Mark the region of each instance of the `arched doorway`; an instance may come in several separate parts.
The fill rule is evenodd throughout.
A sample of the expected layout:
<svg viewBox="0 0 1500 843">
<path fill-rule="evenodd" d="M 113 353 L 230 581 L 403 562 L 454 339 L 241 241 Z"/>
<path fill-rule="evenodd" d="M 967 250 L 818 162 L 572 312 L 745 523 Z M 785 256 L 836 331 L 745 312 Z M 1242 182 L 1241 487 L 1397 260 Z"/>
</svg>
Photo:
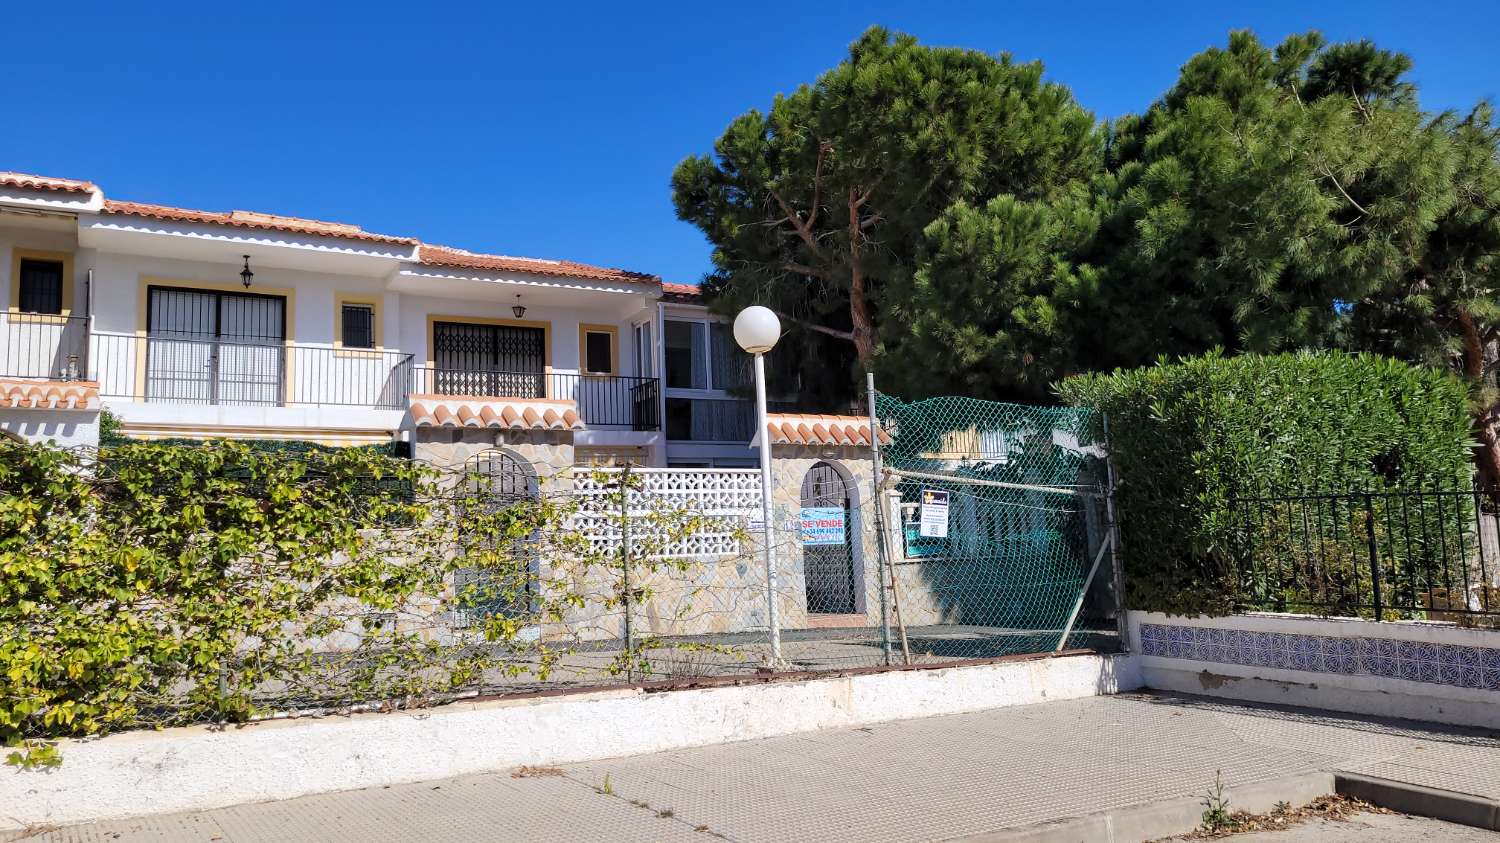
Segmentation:
<svg viewBox="0 0 1500 843">
<path fill-rule="evenodd" d="M 803 563 L 808 614 L 851 614 L 857 611 L 852 521 L 852 493 L 844 478 L 832 464 L 820 462 L 812 466 L 804 478 L 801 489 L 801 499 L 804 521 L 810 518 L 828 526 L 815 531 L 803 530 Z"/>
<path fill-rule="evenodd" d="M 461 526 L 470 552 L 509 551 L 489 566 L 460 568 L 454 571 L 454 588 L 459 601 L 454 613 L 458 625 L 467 626 L 483 622 L 486 617 L 499 614 L 514 617 L 528 614 L 533 607 L 539 568 L 532 542 L 525 538 L 518 540 L 501 538 L 493 528 L 500 526 L 493 517 L 517 505 L 538 499 L 537 478 L 529 463 L 516 455 L 495 448 L 473 455 L 464 464 L 464 490 L 470 510 L 465 519 L 469 523 Z M 483 520 L 483 529 L 477 529 L 472 525 Z"/>
</svg>

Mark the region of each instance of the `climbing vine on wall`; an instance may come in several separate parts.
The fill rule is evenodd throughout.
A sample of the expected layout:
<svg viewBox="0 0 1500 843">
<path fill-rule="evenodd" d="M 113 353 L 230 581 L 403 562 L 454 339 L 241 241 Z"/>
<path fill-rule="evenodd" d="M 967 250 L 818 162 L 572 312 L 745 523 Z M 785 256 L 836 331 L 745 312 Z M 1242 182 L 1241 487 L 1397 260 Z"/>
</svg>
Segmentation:
<svg viewBox="0 0 1500 843">
<path fill-rule="evenodd" d="M 584 606 L 606 614 L 633 596 L 619 585 L 621 565 L 649 565 L 650 546 L 629 557 L 593 546 L 571 529 L 572 497 L 540 498 L 497 505 L 467 478 L 362 448 L 286 454 L 229 442 L 185 446 L 126 442 L 94 453 L 0 441 L 0 741 L 10 748 L 9 763 L 32 766 L 58 762 L 56 737 L 96 735 L 138 726 L 251 720 L 280 710 L 359 705 L 416 706 L 442 701 L 454 692 L 524 674 L 545 680 L 575 644 L 565 620 Z M 655 513 L 665 540 L 706 525 L 693 513 Z M 621 650 L 609 670 L 649 670 L 644 642 Z"/>
</svg>

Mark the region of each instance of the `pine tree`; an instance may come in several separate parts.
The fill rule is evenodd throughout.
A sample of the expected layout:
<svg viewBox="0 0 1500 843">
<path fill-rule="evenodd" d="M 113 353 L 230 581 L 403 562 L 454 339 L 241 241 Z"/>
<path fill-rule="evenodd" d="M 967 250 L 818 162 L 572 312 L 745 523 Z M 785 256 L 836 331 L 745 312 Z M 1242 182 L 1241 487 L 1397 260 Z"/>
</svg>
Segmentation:
<svg viewBox="0 0 1500 843">
<path fill-rule="evenodd" d="M 883 344 L 888 352 L 903 339 L 902 325 L 884 315 L 921 311 L 924 304 L 897 299 L 923 291 L 911 282 L 928 226 L 959 203 L 981 205 L 1002 194 L 1027 202 L 1050 202 L 1099 170 L 1103 139 L 1091 115 L 1078 106 L 1066 88 L 1042 80 L 1042 67 L 969 50 L 920 46 L 915 39 L 874 26 L 850 47 L 849 59 L 791 94 L 777 97 L 768 113 L 753 110 L 734 120 L 716 143 L 714 155 L 688 157 L 673 173 L 673 193 L 678 215 L 702 229 L 714 247 L 714 270 L 705 282 L 721 310 L 730 313 L 751 302 L 777 309 L 791 326 L 850 344 L 860 367 L 872 367 Z M 821 379 L 827 379 L 826 361 L 812 360 Z"/>
<path fill-rule="evenodd" d="M 1316 32 L 1290 37 L 1271 52 L 1247 32 L 1232 33 L 1227 49 L 1206 50 L 1186 63 L 1176 86 L 1141 117 L 1118 123 L 1111 137 L 1109 166 L 1116 183 L 1106 202 L 1097 248 L 1107 252 L 1104 285 L 1109 312 L 1129 330 L 1109 332 L 1105 355 L 1079 354 L 1091 363 L 1144 361 L 1157 354 L 1195 353 L 1216 345 L 1231 351 L 1269 351 L 1305 347 L 1336 347 L 1375 351 L 1460 371 L 1473 387 L 1478 466 L 1487 481 L 1500 482 L 1500 403 L 1494 380 L 1500 367 L 1500 154 L 1492 112 L 1485 104 L 1464 118 L 1421 111 L 1415 86 L 1405 79 L 1411 60 L 1366 41 L 1328 46 Z"/>
</svg>

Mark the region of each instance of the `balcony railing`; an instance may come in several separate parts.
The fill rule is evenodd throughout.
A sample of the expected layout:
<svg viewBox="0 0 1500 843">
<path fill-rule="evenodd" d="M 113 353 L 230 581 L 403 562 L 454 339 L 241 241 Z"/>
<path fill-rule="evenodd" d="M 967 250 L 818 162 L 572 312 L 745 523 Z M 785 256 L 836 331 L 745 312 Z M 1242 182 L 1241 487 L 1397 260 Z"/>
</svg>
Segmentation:
<svg viewBox="0 0 1500 843">
<path fill-rule="evenodd" d="M 65 380 L 87 379 L 90 373 L 88 354 L 88 318 L 41 314 L 0 312 L 0 376 Z"/>
<path fill-rule="evenodd" d="M 659 406 L 659 380 L 649 377 L 612 376 L 565 373 L 531 373 L 507 371 L 483 371 L 413 366 L 412 393 L 504 398 L 572 400 L 585 424 L 591 427 L 652 431 L 660 429 Z"/>
<path fill-rule="evenodd" d="M 661 430 L 659 381 L 655 378 L 569 374 L 455 370 L 413 366 L 411 354 L 394 351 L 337 348 L 325 345 L 167 337 L 88 331 L 88 318 L 0 313 L 0 376 L 99 380 L 102 398 L 140 402 L 240 406 L 343 406 L 404 411 L 411 393 L 573 400 L 583 421 L 590 427 L 650 431 Z"/>
<path fill-rule="evenodd" d="M 99 376 L 101 397 L 155 403 L 244 406 L 352 406 L 379 409 L 405 410 L 411 375 L 411 354 L 395 351 L 352 349 L 273 342 L 235 342 L 211 339 L 150 337 L 96 332 L 92 337 L 90 358 Z"/>
</svg>

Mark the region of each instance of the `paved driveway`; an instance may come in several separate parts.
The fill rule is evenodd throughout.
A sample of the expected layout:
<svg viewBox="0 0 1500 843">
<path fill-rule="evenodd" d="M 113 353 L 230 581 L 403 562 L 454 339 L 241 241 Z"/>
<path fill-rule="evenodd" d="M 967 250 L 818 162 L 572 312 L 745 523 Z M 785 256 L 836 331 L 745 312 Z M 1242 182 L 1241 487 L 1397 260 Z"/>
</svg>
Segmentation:
<svg viewBox="0 0 1500 843">
<path fill-rule="evenodd" d="M 1221 769 L 1226 786 L 1254 783 L 1320 770 L 1347 770 L 1500 800 L 1500 735 L 1261 707 L 1234 706 L 1200 699 L 1135 694 L 1032 705 L 668 752 L 543 770 L 519 777 L 506 772 L 49 831 L 28 839 L 44 843 L 71 841 L 266 843 L 288 841 L 367 843 L 374 841 L 572 841 L 621 840 L 701 841 L 715 837 L 740 841 L 941 840 L 1025 826 L 1166 799 L 1202 795 Z"/>
</svg>

